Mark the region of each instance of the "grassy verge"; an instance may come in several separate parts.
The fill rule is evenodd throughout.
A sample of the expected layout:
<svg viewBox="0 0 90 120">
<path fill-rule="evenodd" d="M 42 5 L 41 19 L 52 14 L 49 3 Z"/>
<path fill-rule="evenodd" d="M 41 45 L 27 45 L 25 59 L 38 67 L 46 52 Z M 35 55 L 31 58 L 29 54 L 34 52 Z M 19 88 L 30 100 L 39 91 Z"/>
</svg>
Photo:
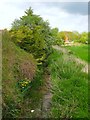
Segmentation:
<svg viewBox="0 0 90 120">
<path fill-rule="evenodd" d="M 3 118 L 14 118 L 21 117 L 23 112 L 23 107 L 26 105 L 23 105 L 24 101 L 24 96 L 26 93 L 26 91 L 29 91 L 30 93 L 30 86 L 31 82 L 35 76 L 36 70 L 36 63 L 32 55 L 27 53 L 23 50 L 18 47 L 12 42 L 10 40 L 9 33 L 7 31 L 3 31 L 2 42 L 2 46 L 3 50 L 2 51 L 2 84 L 2 94 L 3 106 L 2 114 Z"/>
<path fill-rule="evenodd" d="M 53 118 L 86 118 L 88 115 L 88 77 L 86 73 L 81 72 L 82 66 L 77 64 L 74 60 L 73 58 L 68 55 L 64 54 L 54 50 L 53 54 L 50 56 L 49 61 L 50 65 L 49 67 L 51 71 L 52 87 L 53 98 L 52 99 L 51 116 Z"/>
<path fill-rule="evenodd" d="M 36 62 L 32 55 L 26 52 L 15 45 L 10 39 L 9 33 L 6 31 L 4 31 L 3 34 L 3 38 L 2 42 L 3 46 L 3 52 L 2 50 L 3 55 L 2 62 L 3 66 L 2 71 L 2 88 L 3 96 L 2 94 L 3 104 L 2 117 L 6 119 L 12 118 L 11 119 L 15 118 L 19 119 L 20 118 L 34 118 L 41 117 L 42 115 L 42 107 L 43 91 L 44 81 L 45 83 L 44 76 L 45 72 L 44 67 L 40 65 L 37 68 Z M 34 112 L 31 112 L 31 110 L 34 110 Z"/>
<path fill-rule="evenodd" d="M 66 48 L 72 51 L 72 53 L 83 60 L 87 61 L 85 62 L 90 62 L 90 60 L 88 60 L 88 45 L 83 45 L 79 46 L 66 46 Z"/>
</svg>

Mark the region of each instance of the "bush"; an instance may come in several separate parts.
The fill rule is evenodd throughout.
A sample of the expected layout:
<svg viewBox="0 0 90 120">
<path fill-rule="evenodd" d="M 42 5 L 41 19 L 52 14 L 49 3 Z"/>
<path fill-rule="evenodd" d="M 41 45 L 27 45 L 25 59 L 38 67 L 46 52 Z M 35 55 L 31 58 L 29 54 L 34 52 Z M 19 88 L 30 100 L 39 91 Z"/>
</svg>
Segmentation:
<svg viewBox="0 0 90 120">
<path fill-rule="evenodd" d="M 32 53 L 39 63 L 43 61 L 45 60 L 43 59 L 46 59 L 51 52 L 51 50 L 52 38 L 50 34 L 51 30 L 49 26 L 49 23 L 47 21 L 43 21 L 43 19 L 38 15 L 36 15 L 34 14 L 32 9 L 31 8 L 25 11 L 25 15 L 20 18 L 19 20 L 15 20 L 13 24 L 12 23 L 12 28 L 10 32 L 11 33 L 11 37 L 12 41 L 13 41 L 21 48 L 25 50 L 30 53 Z"/>
</svg>

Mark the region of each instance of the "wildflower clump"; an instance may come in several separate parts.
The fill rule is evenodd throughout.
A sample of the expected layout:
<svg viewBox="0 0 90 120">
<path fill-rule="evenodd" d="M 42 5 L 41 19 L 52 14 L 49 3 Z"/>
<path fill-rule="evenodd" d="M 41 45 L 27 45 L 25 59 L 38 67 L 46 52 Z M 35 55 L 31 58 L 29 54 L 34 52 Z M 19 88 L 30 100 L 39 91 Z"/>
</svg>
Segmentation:
<svg viewBox="0 0 90 120">
<path fill-rule="evenodd" d="M 29 87 L 31 82 L 29 79 L 25 78 L 26 79 L 21 80 L 18 84 L 21 90 L 22 91 L 23 91 Z"/>
</svg>

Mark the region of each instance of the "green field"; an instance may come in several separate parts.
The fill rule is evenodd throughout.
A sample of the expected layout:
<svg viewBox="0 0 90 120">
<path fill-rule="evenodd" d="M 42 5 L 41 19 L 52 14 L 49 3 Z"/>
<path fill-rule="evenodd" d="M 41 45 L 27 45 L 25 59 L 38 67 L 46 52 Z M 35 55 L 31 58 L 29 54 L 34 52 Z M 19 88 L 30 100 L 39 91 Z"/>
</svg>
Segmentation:
<svg viewBox="0 0 90 120">
<path fill-rule="evenodd" d="M 88 58 L 88 45 L 82 45 L 80 46 L 66 46 L 66 48 L 70 50 L 74 55 L 82 59 L 83 60 L 87 61 L 85 62 L 90 62 L 90 60 Z"/>
</svg>

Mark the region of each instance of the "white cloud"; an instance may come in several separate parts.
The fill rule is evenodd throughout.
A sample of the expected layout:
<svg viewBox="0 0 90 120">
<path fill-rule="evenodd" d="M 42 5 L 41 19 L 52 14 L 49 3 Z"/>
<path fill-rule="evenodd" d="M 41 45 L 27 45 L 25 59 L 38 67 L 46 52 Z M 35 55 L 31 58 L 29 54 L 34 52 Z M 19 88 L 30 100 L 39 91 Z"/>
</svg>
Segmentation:
<svg viewBox="0 0 90 120">
<path fill-rule="evenodd" d="M 17 2 L 17 0 L 13 2 L 10 0 L 2 0 L 2 2 L 0 4 L 0 18 L 1 20 L 0 25 L 0 29 L 6 28 L 10 28 L 11 27 L 11 23 L 13 22 L 15 18 L 19 18 L 20 16 L 24 15 L 24 11 L 30 6 L 33 8 L 34 12 L 34 13 L 38 14 L 42 17 L 43 17 L 44 20 L 49 20 L 50 26 L 54 27 L 58 27 L 60 31 L 63 30 L 76 30 L 80 32 L 85 31 L 89 30 L 88 29 L 88 17 L 87 15 L 71 14 L 67 12 L 63 9 L 59 8 L 56 6 L 54 6 L 52 7 L 47 4 L 47 5 L 43 3 L 44 4 L 40 3 L 35 3 L 25 2 L 25 0 L 18 0 Z"/>
<path fill-rule="evenodd" d="M 44 19 L 45 20 L 49 20 L 51 26 L 54 27 L 58 27 L 60 31 L 65 30 L 75 31 L 74 30 L 81 32 L 86 31 L 88 31 L 88 15 L 71 14 L 68 13 L 62 9 L 59 9 L 55 7 L 47 9 L 47 7 L 43 7 L 42 5 L 43 9 L 34 10 L 34 11 L 36 14 L 40 14 Z"/>
</svg>

